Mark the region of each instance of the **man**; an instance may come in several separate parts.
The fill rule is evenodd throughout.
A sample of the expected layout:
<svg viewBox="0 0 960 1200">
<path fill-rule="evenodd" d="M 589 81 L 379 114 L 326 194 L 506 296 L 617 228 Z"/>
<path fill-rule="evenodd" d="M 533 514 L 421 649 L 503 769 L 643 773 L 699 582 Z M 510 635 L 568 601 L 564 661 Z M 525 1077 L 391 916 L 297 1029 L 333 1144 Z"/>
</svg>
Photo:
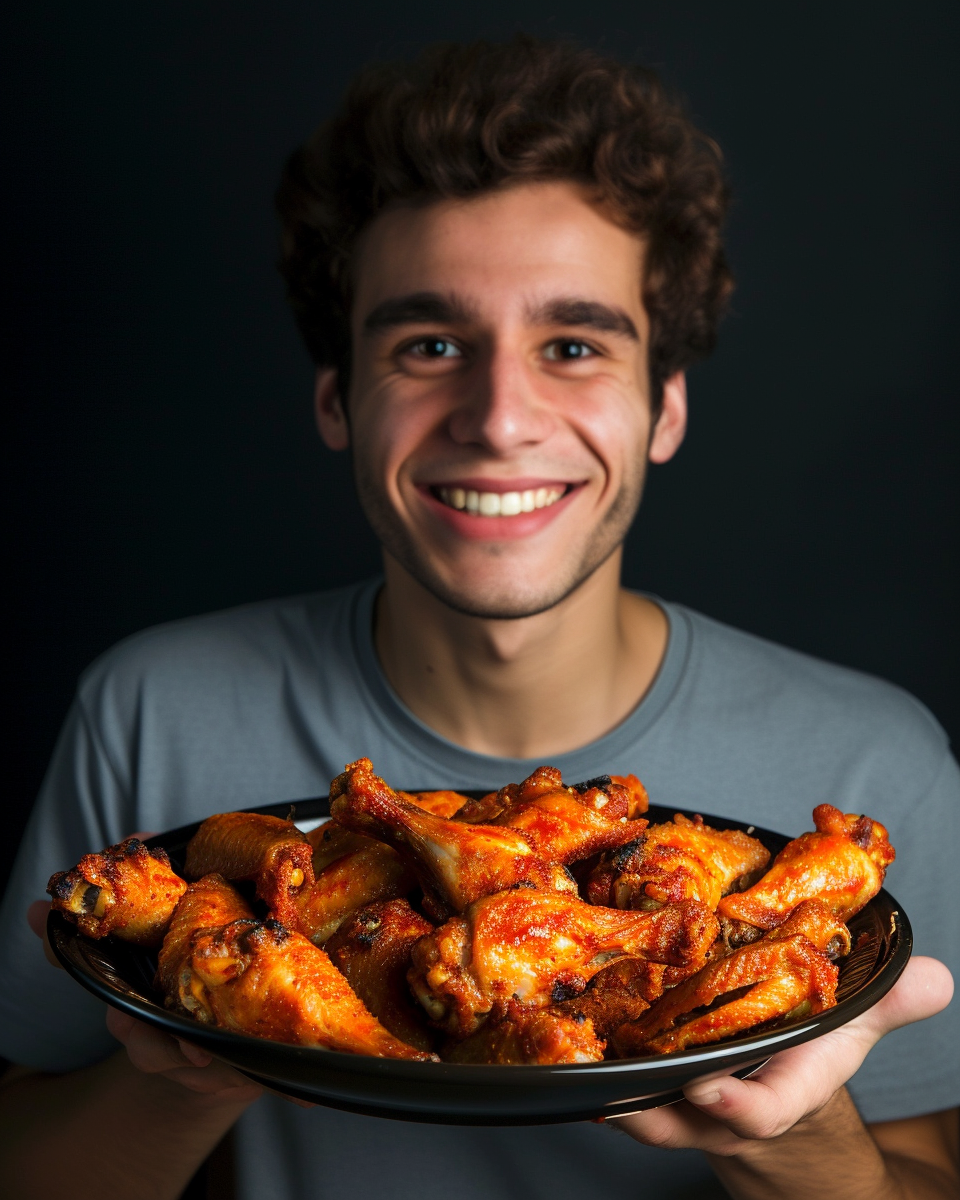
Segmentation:
<svg viewBox="0 0 960 1200">
<path fill-rule="evenodd" d="M 569 778 L 636 770 L 657 800 L 800 832 L 821 800 L 883 820 L 900 854 L 891 883 L 916 925 L 919 946 L 957 955 L 957 914 L 938 901 L 960 808 L 957 772 L 942 733 L 923 708 L 895 689 L 739 634 L 679 607 L 619 589 L 621 546 L 640 499 L 647 464 L 667 461 L 681 444 L 687 415 L 683 369 L 710 348 L 729 282 L 718 236 L 726 196 L 715 152 L 647 76 L 569 47 L 518 39 L 505 47 L 448 47 L 411 66 L 366 73 L 335 120 L 291 160 L 281 191 L 285 274 L 301 328 L 317 361 L 316 420 L 329 447 L 352 451 L 359 496 L 384 549 L 384 580 L 328 595 L 293 598 L 148 631 L 111 652 L 85 675 L 29 831 L 5 908 L 0 1048 L 13 1064 L 0 1094 L 6 1187 L 16 1196 L 173 1197 L 233 1124 L 238 1194 L 250 1200 L 311 1196 L 701 1196 L 723 1185 L 735 1197 L 948 1197 L 957 1189 L 957 1013 L 918 1025 L 949 1003 L 950 975 L 938 961 L 920 957 L 881 1004 L 840 1030 L 776 1058 L 749 1082 L 720 1076 L 691 1084 L 684 1103 L 615 1122 L 629 1139 L 594 1124 L 512 1130 L 412 1126 L 285 1104 L 195 1048 L 109 1013 L 48 967 L 20 923 L 51 871 L 136 829 L 170 827 L 228 808 L 317 794 L 349 759 L 368 753 L 386 778 L 404 787 L 492 787 L 550 761 Z M 882 1034 L 909 1024 L 873 1053 L 851 1087 L 869 1128 L 844 1087 Z"/>
</svg>

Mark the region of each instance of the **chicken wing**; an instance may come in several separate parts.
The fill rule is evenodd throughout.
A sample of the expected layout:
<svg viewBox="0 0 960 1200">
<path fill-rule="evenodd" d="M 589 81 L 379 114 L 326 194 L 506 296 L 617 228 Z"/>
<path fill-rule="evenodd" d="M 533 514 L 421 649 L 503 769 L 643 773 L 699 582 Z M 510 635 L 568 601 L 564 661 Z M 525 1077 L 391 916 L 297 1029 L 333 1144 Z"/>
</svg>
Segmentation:
<svg viewBox="0 0 960 1200">
<path fill-rule="evenodd" d="M 435 1062 L 435 1056 L 408 1046 L 393 1035 L 372 1016 L 325 953 L 298 932 L 290 932 L 275 920 L 241 919 L 194 936 L 191 953 L 180 975 L 190 977 L 181 987 L 194 997 L 196 1019 L 230 1030 L 281 1042 L 376 1056 Z"/>
<path fill-rule="evenodd" d="M 198 1006 L 189 989 L 193 978 L 190 972 L 183 976 L 183 970 L 191 954 L 194 936 L 199 932 L 219 928 L 233 921 L 254 916 L 251 908 L 237 890 L 217 874 L 210 874 L 188 886 L 175 909 L 158 956 L 157 985 L 164 994 L 166 1005 L 192 1015 Z"/>
<path fill-rule="evenodd" d="M 491 825 L 474 825 L 435 816 L 415 805 L 404 802 L 374 772 L 368 758 L 352 763 L 331 784 L 331 814 L 342 826 L 386 841 L 407 861 L 417 875 L 425 892 L 441 901 L 435 907 L 438 912 L 461 912 L 477 898 L 523 883 L 575 894 L 576 884 L 561 865 L 545 862 L 518 831 Z"/>
<path fill-rule="evenodd" d="M 850 952 L 852 940 L 848 926 L 833 913 L 828 905 L 818 898 L 801 901 L 782 923 L 762 935 L 762 940 L 781 940 L 801 934 L 832 960 L 844 956 Z"/>
<path fill-rule="evenodd" d="M 423 936 L 433 931 L 433 926 L 410 907 L 406 900 L 396 899 L 368 905 L 348 917 L 326 944 L 325 951 L 370 1012 L 392 1033 L 407 1044 L 423 1050 L 432 1050 L 435 1039 L 421 1008 L 414 1003 L 406 978 L 412 946 Z"/>
<path fill-rule="evenodd" d="M 559 770 L 542 766 L 518 786 L 516 795 L 491 822 L 496 825 L 517 830 L 544 861 L 567 864 L 636 840 L 648 826 L 646 820 L 627 820 L 632 798 L 627 789 L 606 777 L 569 787 L 564 787 Z"/>
<path fill-rule="evenodd" d="M 406 802 L 412 803 L 437 816 L 451 818 L 459 812 L 471 800 L 466 796 L 453 790 L 436 790 L 413 793 L 398 791 L 397 795 Z"/>
<path fill-rule="evenodd" d="M 638 1018 L 663 992 L 665 965 L 625 956 L 598 971 L 581 994 L 552 1006 L 549 1011 L 580 1021 L 589 1019 L 598 1038 L 606 1038 L 624 1023 Z"/>
<path fill-rule="evenodd" d="M 578 1015 L 566 1015 L 555 1009 L 539 1008 L 510 999 L 503 1005 L 497 1005 L 486 1022 L 474 1033 L 463 1041 L 451 1043 L 442 1054 L 443 1061 L 455 1063 L 498 1064 L 547 1064 L 597 1062 L 603 1058 L 604 1042 L 598 1038 L 589 1019 Z"/>
<path fill-rule="evenodd" d="M 760 841 L 738 830 L 719 830 L 706 825 L 699 815 L 693 820 L 677 813 L 672 821 L 649 827 L 642 839 L 605 856 L 587 879 L 586 894 L 590 902 L 619 908 L 650 909 L 687 899 L 699 900 L 715 910 L 723 895 L 754 880 L 769 862 L 770 854 Z"/>
<path fill-rule="evenodd" d="M 543 861 L 567 864 L 637 839 L 648 823 L 629 819 L 640 803 L 637 793 L 643 792 L 642 785 L 631 775 L 629 785 L 604 776 L 568 787 L 563 784 L 561 773 L 555 767 L 541 766 L 519 785 L 511 784 L 477 801 L 471 801 L 458 812 L 458 821 L 468 823 L 487 823 L 518 830 Z"/>
<path fill-rule="evenodd" d="M 594 974 L 615 958 L 630 954 L 654 962 L 682 965 L 702 960 L 718 929 L 716 918 L 704 905 L 694 902 L 666 907 L 650 914 L 593 907 L 571 896 L 521 886 L 474 901 L 463 916 L 452 919 L 414 945 L 408 981 L 432 1020 L 458 1038 L 467 1036 L 480 1026 L 496 1002 L 512 998 L 544 1007 L 581 993 Z"/>
<path fill-rule="evenodd" d="M 197 879 L 214 872 L 234 881 L 255 880 L 257 894 L 268 906 L 279 921 L 295 928 L 297 919 L 296 897 L 314 882 L 312 863 L 313 849 L 305 836 L 292 822 L 269 816 L 242 812 L 232 812 L 212 816 L 203 822 L 187 846 L 185 871 L 189 879 Z"/>
<path fill-rule="evenodd" d="M 814 1015 L 834 1005 L 838 968 L 802 934 L 780 939 L 764 939 L 713 961 L 688 980 L 669 991 L 639 1019 L 618 1029 L 611 1039 L 619 1056 L 669 1053 L 740 1034 L 775 1020 Z"/>
<path fill-rule="evenodd" d="M 159 945 L 175 909 L 188 884 L 172 870 L 166 851 L 160 848 L 149 850 L 140 839 L 130 838 L 99 853 L 84 855 L 72 870 L 53 874 L 46 889 L 52 898 L 54 910 L 59 911 L 88 937 L 96 939 L 112 934 L 123 940 L 148 947 Z"/>
<path fill-rule="evenodd" d="M 768 930 L 781 923 L 800 901 L 812 898 L 821 899 L 834 915 L 844 922 L 861 910 L 882 886 L 886 867 L 896 857 L 884 826 L 864 816 L 845 814 L 829 804 L 821 804 L 812 810 L 816 831 L 804 833 L 785 847 L 762 878 L 747 890 L 724 897 L 717 908 L 728 944 L 734 945 L 755 938 L 757 929 Z"/>
<path fill-rule="evenodd" d="M 315 944 L 323 946 L 347 915 L 371 903 L 402 898 L 415 889 L 417 881 L 414 873 L 391 847 L 372 837 L 347 829 L 335 820 L 331 819 L 306 835 L 314 848 L 313 861 L 315 884 L 301 892 L 297 899 L 299 927 Z M 438 816 L 451 817 L 468 801 L 467 797 L 452 790 L 415 793 L 397 792 L 400 798 Z"/>
<path fill-rule="evenodd" d="M 625 776 L 612 775 L 611 779 L 613 783 L 625 788 L 629 796 L 627 819 L 634 819 L 648 811 L 649 803 L 649 797 L 646 789 L 640 780 L 633 773 Z"/>
<path fill-rule="evenodd" d="M 348 915 L 373 902 L 403 898 L 416 888 L 416 875 L 392 848 L 373 838 L 346 829 L 332 820 L 310 837 L 315 845 L 313 862 L 316 878 L 312 885 L 303 889 L 296 898 L 297 928 L 319 946 L 323 946 Z"/>
</svg>

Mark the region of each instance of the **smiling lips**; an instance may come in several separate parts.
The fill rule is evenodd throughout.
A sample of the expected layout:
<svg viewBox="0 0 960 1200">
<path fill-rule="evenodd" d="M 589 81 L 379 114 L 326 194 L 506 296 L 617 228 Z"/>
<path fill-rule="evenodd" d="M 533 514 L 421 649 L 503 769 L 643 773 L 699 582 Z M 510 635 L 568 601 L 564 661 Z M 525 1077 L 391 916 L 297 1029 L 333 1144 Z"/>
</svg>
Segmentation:
<svg viewBox="0 0 960 1200">
<path fill-rule="evenodd" d="M 482 491 L 460 487 L 439 487 L 432 489 L 435 496 L 447 507 L 475 516 L 488 517 L 510 517 L 550 507 L 563 497 L 568 489 L 566 485 L 554 485 L 519 491 L 498 492 Z"/>
</svg>

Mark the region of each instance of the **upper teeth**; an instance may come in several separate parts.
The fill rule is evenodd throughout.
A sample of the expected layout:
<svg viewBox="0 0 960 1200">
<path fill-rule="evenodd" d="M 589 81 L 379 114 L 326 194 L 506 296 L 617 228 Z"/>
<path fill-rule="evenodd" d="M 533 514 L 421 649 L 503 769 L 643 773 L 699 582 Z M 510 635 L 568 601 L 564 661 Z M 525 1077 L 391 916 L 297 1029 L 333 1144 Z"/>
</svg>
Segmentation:
<svg viewBox="0 0 960 1200">
<path fill-rule="evenodd" d="M 475 515 L 488 516 L 511 516 L 550 506 L 563 496 L 566 490 L 564 486 L 551 486 L 521 492 L 517 491 L 504 493 L 482 492 L 455 487 L 438 489 L 440 499 L 449 506 Z"/>
</svg>

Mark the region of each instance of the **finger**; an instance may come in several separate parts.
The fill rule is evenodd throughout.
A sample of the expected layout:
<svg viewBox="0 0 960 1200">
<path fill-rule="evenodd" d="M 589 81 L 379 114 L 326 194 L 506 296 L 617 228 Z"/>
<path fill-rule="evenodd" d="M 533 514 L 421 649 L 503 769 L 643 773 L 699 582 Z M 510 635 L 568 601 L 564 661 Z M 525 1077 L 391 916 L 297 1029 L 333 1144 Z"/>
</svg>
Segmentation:
<svg viewBox="0 0 960 1200">
<path fill-rule="evenodd" d="M 213 1055 L 201 1048 L 181 1039 L 177 1039 L 178 1044 L 181 1051 L 185 1058 L 195 1066 L 199 1067 L 203 1067 L 209 1064 L 213 1059 Z"/>
<path fill-rule="evenodd" d="M 721 1155 L 729 1155 L 743 1147 L 744 1141 L 721 1122 L 714 1119 L 687 1102 L 683 1102 L 649 1110 L 623 1117 L 606 1119 L 605 1124 L 627 1134 L 643 1144 L 664 1149 L 694 1148 Z"/>
<path fill-rule="evenodd" d="M 196 1094 L 218 1102 L 249 1102 L 259 1097 L 264 1088 L 222 1064 L 215 1062 L 209 1066 L 203 1068 L 187 1067 L 177 1068 L 163 1073 L 163 1077 Z"/>
<path fill-rule="evenodd" d="M 929 1018 L 944 1009 L 951 1001 L 954 989 L 954 981 L 949 969 L 939 960 L 926 956 L 914 956 L 895 985 L 879 1002 L 851 1024 L 861 1027 L 876 1041 L 888 1032 L 905 1025 Z"/>
<path fill-rule="evenodd" d="M 27 922 L 34 934 L 42 940 L 44 954 L 48 962 L 58 969 L 63 969 L 49 942 L 46 929 L 48 916 L 52 906 L 51 902 L 38 900 L 29 905 L 26 914 Z"/>
<path fill-rule="evenodd" d="M 108 1020 L 108 1028 L 125 1046 L 131 1062 L 137 1069 L 149 1074 L 161 1073 L 188 1066 L 194 1068 L 192 1064 L 182 1051 L 176 1039 L 133 1019 L 128 1018 L 129 1024 Z"/>
<path fill-rule="evenodd" d="M 162 1033 L 115 1009 L 108 1009 L 107 1023 L 110 1033 L 125 1045 L 131 1065 L 147 1074 L 160 1074 L 198 1094 L 225 1101 L 248 1102 L 259 1096 L 262 1090 L 260 1086 L 200 1048 Z"/>
</svg>

